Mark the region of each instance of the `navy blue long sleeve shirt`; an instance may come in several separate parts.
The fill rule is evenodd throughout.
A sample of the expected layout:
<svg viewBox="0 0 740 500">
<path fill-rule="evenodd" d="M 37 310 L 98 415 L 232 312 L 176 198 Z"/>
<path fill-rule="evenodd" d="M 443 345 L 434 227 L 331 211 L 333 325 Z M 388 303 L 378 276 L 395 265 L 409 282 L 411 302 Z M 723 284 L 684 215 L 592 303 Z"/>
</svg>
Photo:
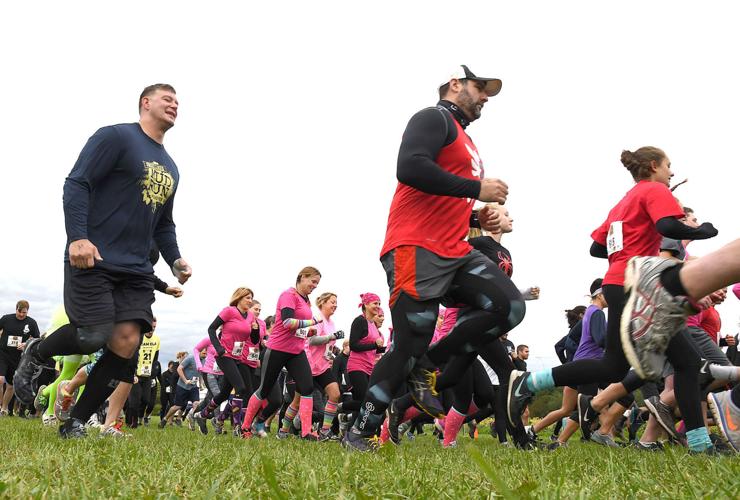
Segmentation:
<svg viewBox="0 0 740 500">
<path fill-rule="evenodd" d="M 175 192 L 179 181 L 179 173 L 176 165 L 163 146 L 146 135 L 137 122 L 100 128 L 88 141 L 64 184 L 63 201 L 67 239 L 65 261 L 69 261 L 68 248 L 70 242 L 81 239 L 88 239 L 97 247 L 103 260 L 94 265 L 110 270 L 150 274 L 153 270 L 149 257 L 152 239 L 156 242 L 164 259 L 170 266 L 180 257 L 172 213 Z"/>
</svg>

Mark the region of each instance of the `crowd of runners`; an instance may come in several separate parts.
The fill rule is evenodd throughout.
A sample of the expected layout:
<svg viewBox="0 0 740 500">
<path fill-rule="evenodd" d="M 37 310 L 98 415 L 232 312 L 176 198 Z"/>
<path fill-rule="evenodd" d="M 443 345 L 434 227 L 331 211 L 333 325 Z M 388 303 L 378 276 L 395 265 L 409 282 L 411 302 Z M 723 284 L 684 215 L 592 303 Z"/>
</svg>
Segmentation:
<svg viewBox="0 0 740 500">
<path fill-rule="evenodd" d="M 568 334 L 554 347 L 563 365 L 538 372 L 527 372 L 528 345 L 515 346 L 507 337 L 526 316 L 526 301 L 539 299 L 539 287 L 518 288 L 513 281 L 513 258 L 501 240 L 513 230 L 513 219 L 507 208 L 508 186 L 501 180 L 484 177 L 482 160 L 465 128 L 480 117 L 485 103 L 502 89 L 500 79 L 477 77 L 467 66 L 459 66 L 438 86 L 440 102 L 413 115 L 404 133 L 398 156 L 397 183 L 380 258 L 391 291 L 388 305 L 372 292 L 362 293 L 348 335 L 332 319 L 339 304 L 355 300 L 329 292 L 312 296 L 323 277 L 318 269 L 307 265 L 275 300 L 275 313 L 262 320 L 262 305 L 247 286 L 237 287 L 194 346 L 188 346 L 163 370 L 159 359 L 160 343 L 152 310 L 155 290 L 177 298 L 184 292 L 180 286 L 170 286 L 152 273 L 160 254 L 181 286 L 193 272 L 179 252 L 172 209 L 180 172 L 163 146 L 164 134 L 174 125 L 179 107 L 174 87 L 162 83 L 145 88 L 139 98 L 140 122 L 103 127 L 89 139 L 63 186 L 66 232 L 64 299 L 42 339 L 25 300 L 18 302 L 15 313 L 1 317 L 0 384 L 4 389 L 2 413 L 9 413 L 11 398 L 37 413 L 64 438 L 85 438 L 90 426 L 100 427 L 102 435 L 127 436 L 126 429 L 149 424 L 159 393 L 159 427 L 184 424 L 201 434 L 228 432 L 240 438 L 297 437 L 312 441 L 340 441 L 349 450 L 372 451 L 385 443 L 399 444 L 429 425 L 444 447 L 454 447 L 464 424 L 476 439 L 479 423 L 490 418 L 493 437 L 519 449 L 560 448 L 579 430 L 583 439 L 606 446 L 619 446 L 620 438 L 641 450 L 662 450 L 664 438 L 697 454 L 740 453 L 740 370 L 736 335 L 723 335 L 717 306 L 731 293 L 740 298 L 740 239 L 700 258 L 687 253 L 690 241 L 715 237 L 719 232 L 678 200 L 671 189 L 672 167 L 667 153 L 652 146 L 621 152 L 621 162 L 635 183 L 591 234 L 590 257 L 604 259 L 605 275 L 583 285 L 591 303 L 566 310 Z M 562 406 L 529 426 L 528 406 L 538 392 L 563 386 Z M 384 306 L 392 318 L 392 328 L 383 335 Z M 540 436 L 555 424 L 549 440 Z"/>
</svg>

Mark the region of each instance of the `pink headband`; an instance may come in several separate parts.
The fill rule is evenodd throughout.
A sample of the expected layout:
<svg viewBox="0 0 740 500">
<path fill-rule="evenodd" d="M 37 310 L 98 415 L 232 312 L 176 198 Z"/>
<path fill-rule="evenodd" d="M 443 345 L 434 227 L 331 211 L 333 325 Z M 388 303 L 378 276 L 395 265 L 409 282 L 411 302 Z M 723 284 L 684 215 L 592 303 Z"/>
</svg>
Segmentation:
<svg viewBox="0 0 740 500">
<path fill-rule="evenodd" d="M 366 305 L 373 302 L 380 302 L 380 300 L 379 296 L 373 293 L 365 293 L 360 295 L 361 299 L 361 303 L 357 306 L 360 307 Z"/>
</svg>

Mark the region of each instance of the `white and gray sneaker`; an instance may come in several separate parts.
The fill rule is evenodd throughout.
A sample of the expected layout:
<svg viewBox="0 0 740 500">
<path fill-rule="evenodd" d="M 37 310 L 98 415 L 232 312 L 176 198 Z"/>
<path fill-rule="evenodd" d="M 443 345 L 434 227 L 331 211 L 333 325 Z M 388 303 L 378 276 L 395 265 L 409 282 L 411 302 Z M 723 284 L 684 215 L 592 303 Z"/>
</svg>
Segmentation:
<svg viewBox="0 0 740 500">
<path fill-rule="evenodd" d="M 128 438 L 132 437 L 132 434 L 124 432 L 117 428 L 113 424 L 101 430 L 99 437 L 103 438 L 107 437 L 120 438 Z"/>
<path fill-rule="evenodd" d="M 590 440 L 601 445 L 609 447 L 618 448 L 619 446 L 610 435 L 606 434 L 602 434 L 601 432 L 595 431 L 591 433 Z"/>
<path fill-rule="evenodd" d="M 630 292 L 622 315 L 620 327 L 622 345 L 626 357 L 630 364 L 642 379 L 654 381 L 660 379 L 666 359 L 665 352 L 670 341 L 685 323 L 686 316 L 697 313 L 687 297 L 675 297 L 665 290 L 660 280 L 661 273 L 666 270 L 679 264 L 678 261 L 656 257 L 634 257 L 629 260 L 625 273 L 625 292 Z"/>
<path fill-rule="evenodd" d="M 707 397 L 707 401 L 713 415 L 716 424 L 721 431 L 722 435 L 729 445 L 736 453 L 740 453 L 740 409 L 732 402 L 730 390 L 718 393 L 709 393 Z"/>
</svg>

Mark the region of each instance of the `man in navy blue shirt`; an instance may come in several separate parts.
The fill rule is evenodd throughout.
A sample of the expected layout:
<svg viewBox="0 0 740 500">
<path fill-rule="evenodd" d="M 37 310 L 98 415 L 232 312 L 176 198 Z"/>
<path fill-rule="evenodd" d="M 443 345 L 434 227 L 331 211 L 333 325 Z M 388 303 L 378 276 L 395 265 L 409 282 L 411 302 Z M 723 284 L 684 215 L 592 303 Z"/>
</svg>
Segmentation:
<svg viewBox="0 0 740 500">
<path fill-rule="evenodd" d="M 118 380 L 132 383 L 136 364 L 132 361 L 141 341 L 142 332 L 151 330 L 154 289 L 153 268 L 149 255 L 153 240 L 181 285 L 187 281 L 193 271 L 179 253 L 172 208 L 179 179 L 177 166 L 163 146 L 164 135 L 175 123 L 179 106 L 174 88 L 167 84 L 155 84 L 144 89 L 139 99 L 140 122 L 102 127 L 89 139 L 64 184 L 63 201 L 66 233 L 64 300 L 70 324 L 42 341 L 29 342 L 16 374 L 22 387 L 15 390 L 22 401 L 32 398 L 33 390 L 30 381 L 36 366 L 52 355 L 90 354 L 101 348 L 106 349 L 89 375 L 85 390 L 59 433 L 65 438 L 85 436 L 84 423 L 112 392 Z"/>
</svg>

